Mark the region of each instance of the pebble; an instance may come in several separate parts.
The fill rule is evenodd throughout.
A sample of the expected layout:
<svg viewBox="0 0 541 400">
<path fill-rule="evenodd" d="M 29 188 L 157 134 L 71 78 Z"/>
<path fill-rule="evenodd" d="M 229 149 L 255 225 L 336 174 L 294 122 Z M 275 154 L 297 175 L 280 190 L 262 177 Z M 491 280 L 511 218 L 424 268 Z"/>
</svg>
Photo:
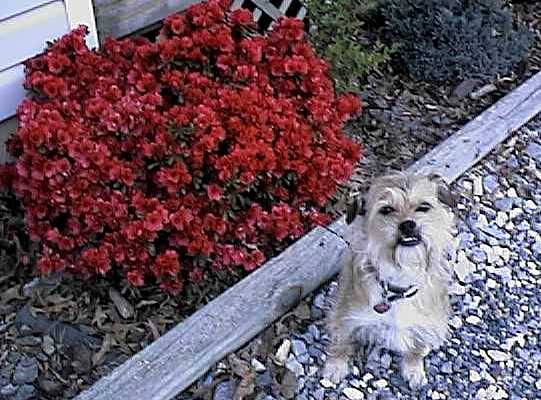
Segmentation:
<svg viewBox="0 0 541 400">
<path fill-rule="evenodd" d="M 531 143 L 526 147 L 525 151 L 527 154 L 538 162 L 541 162 L 541 145 L 540 145 L 536 143 Z"/>
<path fill-rule="evenodd" d="M 489 357 L 493 360 L 497 362 L 506 361 L 510 360 L 511 356 L 509 353 L 498 350 L 488 350 L 487 353 Z"/>
<path fill-rule="evenodd" d="M 364 398 L 364 394 L 359 390 L 355 388 L 349 387 L 348 387 L 343 390 L 344 395 L 349 399 L 352 400 L 363 400 Z"/>
<path fill-rule="evenodd" d="M 16 384 L 32 383 L 37 379 L 38 375 L 38 361 L 34 358 L 24 358 L 19 361 L 16 367 L 13 376 L 13 382 Z"/>
<path fill-rule="evenodd" d="M 292 350 L 295 356 L 298 357 L 307 353 L 307 348 L 305 342 L 301 340 L 292 340 L 291 342 L 292 346 Z"/>
<path fill-rule="evenodd" d="M 284 340 L 277 350 L 275 354 L 275 358 L 276 362 L 280 365 L 284 365 L 288 357 L 291 347 L 291 341 L 288 339 L 284 339 Z"/>
<path fill-rule="evenodd" d="M 477 325 L 481 322 L 481 318 L 475 315 L 471 315 L 467 317 L 466 320 L 467 323 L 473 325 Z"/>
<path fill-rule="evenodd" d="M 504 211 L 509 211 L 512 209 L 513 205 L 513 199 L 508 197 L 504 197 L 499 199 L 498 199 L 494 202 L 494 206 L 499 210 Z"/>
<path fill-rule="evenodd" d="M 266 369 L 265 365 L 260 362 L 257 358 L 253 358 L 251 361 L 251 364 L 255 371 L 259 373 L 262 372 L 264 372 Z"/>
<path fill-rule="evenodd" d="M 294 373 L 297 377 L 305 375 L 304 374 L 304 369 L 302 365 L 297 361 L 293 355 L 290 355 L 285 365 L 287 369 Z"/>
<path fill-rule="evenodd" d="M 213 397 L 213 400 L 232 400 L 234 395 L 235 387 L 234 382 L 230 380 L 226 380 L 218 384 L 215 389 Z"/>
<path fill-rule="evenodd" d="M 475 264 L 468 259 L 464 251 L 459 251 L 457 255 L 457 262 L 454 267 L 455 272 L 459 281 L 466 284 L 467 279 L 476 269 Z"/>
<path fill-rule="evenodd" d="M 488 175 L 483 177 L 483 185 L 484 189 L 487 193 L 491 194 L 496 192 L 499 186 L 499 183 L 497 177 L 493 175 Z"/>
<path fill-rule="evenodd" d="M 335 388 L 336 386 L 337 385 L 333 382 L 325 378 L 324 378 L 320 380 L 320 384 L 325 388 Z"/>
<path fill-rule="evenodd" d="M 469 370 L 469 378 L 470 382 L 471 382 L 475 383 L 481 381 L 482 378 L 480 374 L 475 370 Z"/>
<path fill-rule="evenodd" d="M 388 386 L 388 384 L 387 380 L 383 379 L 378 379 L 372 383 L 372 386 L 376 388 L 377 389 L 382 389 Z"/>
<path fill-rule="evenodd" d="M 458 329 L 462 327 L 463 325 L 462 319 L 460 317 L 456 316 L 455 316 L 453 317 L 452 317 L 449 323 L 450 325 L 456 329 Z"/>
</svg>

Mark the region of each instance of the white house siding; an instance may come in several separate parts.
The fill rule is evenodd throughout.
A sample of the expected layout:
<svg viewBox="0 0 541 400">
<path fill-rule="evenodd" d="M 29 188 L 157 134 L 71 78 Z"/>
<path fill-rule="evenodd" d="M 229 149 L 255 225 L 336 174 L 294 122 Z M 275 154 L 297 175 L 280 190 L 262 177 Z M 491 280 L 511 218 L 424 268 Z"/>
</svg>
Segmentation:
<svg viewBox="0 0 541 400">
<path fill-rule="evenodd" d="M 91 33 L 87 41 L 92 48 L 98 44 L 91 0 L 0 0 L 0 122 L 14 115 L 18 104 L 26 96 L 22 85 L 24 78 L 24 69 L 22 62 L 28 58 L 42 51 L 46 47 L 46 43 L 66 33 L 73 27 L 83 24 L 89 26 Z"/>
</svg>

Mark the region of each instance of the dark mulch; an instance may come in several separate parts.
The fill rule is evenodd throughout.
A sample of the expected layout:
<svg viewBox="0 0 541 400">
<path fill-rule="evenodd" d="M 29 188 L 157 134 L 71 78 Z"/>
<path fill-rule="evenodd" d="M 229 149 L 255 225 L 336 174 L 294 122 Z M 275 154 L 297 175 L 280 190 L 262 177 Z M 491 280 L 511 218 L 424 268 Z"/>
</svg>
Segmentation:
<svg viewBox="0 0 541 400">
<path fill-rule="evenodd" d="M 180 298 L 170 297 L 153 287 L 137 290 L 127 287 L 120 281 L 106 282 L 83 282 L 69 277 L 38 279 L 33 272 L 31 256 L 27 267 L 21 263 L 34 252 L 23 227 L 23 212 L 10 194 L 1 194 L 0 199 L 0 399 L 66 399 L 72 397 L 164 333 L 172 326 L 243 277 L 242 273 L 211 277 L 205 282 L 206 287 L 189 287 Z M 494 82 L 479 82 L 467 81 L 444 85 L 415 82 L 389 65 L 369 76 L 362 86 L 365 106 L 363 116 L 348 126 L 348 133 L 363 142 L 364 156 L 354 177 L 339 192 L 329 210 L 340 212 L 349 193 L 366 187 L 372 177 L 390 168 L 400 168 L 421 156 L 511 90 L 541 69 L 541 5 L 522 4 L 515 6 L 518 16 L 530 23 L 537 36 L 528 61 L 517 67 L 515 72 Z M 284 333 L 290 329 L 287 315 L 282 319 Z M 489 89 L 490 93 L 476 97 L 479 91 Z M 303 313 L 307 310 L 296 310 L 294 314 Z M 269 343 L 275 343 L 277 338 L 269 339 Z"/>
</svg>

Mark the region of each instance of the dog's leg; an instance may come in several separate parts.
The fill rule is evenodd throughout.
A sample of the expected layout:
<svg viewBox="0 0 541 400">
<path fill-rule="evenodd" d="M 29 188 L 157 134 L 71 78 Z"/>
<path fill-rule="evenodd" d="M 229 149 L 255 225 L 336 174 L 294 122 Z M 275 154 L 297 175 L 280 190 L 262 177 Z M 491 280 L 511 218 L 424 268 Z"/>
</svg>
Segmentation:
<svg viewBox="0 0 541 400">
<path fill-rule="evenodd" d="M 340 334 L 333 335 L 331 345 L 328 351 L 328 357 L 323 372 L 323 377 L 328 379 L 335 383 L 338 383 L 346 377 L 349 371 L 349 360 L 354 353 L 354 346 L 352 338 L 352 332 L 347 331 L 344 325 L 340 329 Z"/>
<path fill-rule="evenodd" d="M 401 371 L 402 375 L 412 389 L 418 389 L 427 384 L 427 380 L 424 365 L 424 359 L 430 350 L 428 347 L 423 347 L 404 354 L 401 363 Z"/>
</svg>

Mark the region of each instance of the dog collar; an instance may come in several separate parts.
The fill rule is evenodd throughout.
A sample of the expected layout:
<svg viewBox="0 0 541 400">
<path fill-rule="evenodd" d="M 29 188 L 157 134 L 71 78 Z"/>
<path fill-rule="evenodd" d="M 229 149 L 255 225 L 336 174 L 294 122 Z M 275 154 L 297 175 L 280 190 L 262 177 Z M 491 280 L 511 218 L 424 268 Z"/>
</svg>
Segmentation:
<svg viewBox="0 0 541 400">
<path fill-rule="evenodd" d="M 417 293 L 419 289 L 416 285 L 411 285 L 408 287 L 400 287 L 389 283 L 385 281 L 379 281 L 383 291 L 383 300 L 379 303 L 374 306 L 374 309 L 376 312 L 381 314 L 387 312 L 391 307 L 391 303 L 398 300 L 413 297 Z"/>
</svg>

